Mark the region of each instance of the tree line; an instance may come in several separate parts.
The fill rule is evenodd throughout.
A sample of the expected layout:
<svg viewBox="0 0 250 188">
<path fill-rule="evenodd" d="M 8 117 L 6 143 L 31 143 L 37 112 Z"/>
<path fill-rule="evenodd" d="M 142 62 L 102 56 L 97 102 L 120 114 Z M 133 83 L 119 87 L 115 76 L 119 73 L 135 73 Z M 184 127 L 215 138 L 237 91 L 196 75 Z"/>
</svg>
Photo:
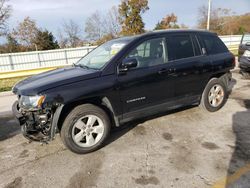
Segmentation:
<svg viewBox="0 0 250 188">
<path fill-rule="evenodd" d="M 8 30 L 8 21 L 11 16 L 13 9 L 8 3 L 8 0 L 0 0 L 0 36 L 5 37 L 7 43 L 0 45 L 0 53 L 8 53 L 41 50 L 48 50 L 62 48 L 75 47 L 87 45 L 98 45 L 103 43 L 106 41 L 122 36 L 140 34 L 146 32 L 142 16 L 145 12 L 149 10 L 148 0 L 122 0 L 118 6 L 113 6 L 105 13 L 98 11 L 95 12 L 86 19 L 84 30 L 87 37 L 83 38 L 82 33 L 82 28 L 77 23 L 72 20 L 64 21 L 58 31 L 57 40 L 53 33 L 44 28 L 38 28 L 36 21 L 29 17 L 27 17 L 14 28 Z M 250 14 L 237 15 L 229 9 L 213 8 L 211 14 L 211 30 L 221 35 L 236 34 L 242 34 L 246 32 L 250 32 Z M 178 17 L 174 13 L 170 13 L 157 22 L 153 30 L 167 29 L 188 28 L 188 26 L 178 23 Z M 198 15 L 197 28 L 205 29 L 207 21 L 207 6 L 203 6 L 198 9 Z"/>
</svg>

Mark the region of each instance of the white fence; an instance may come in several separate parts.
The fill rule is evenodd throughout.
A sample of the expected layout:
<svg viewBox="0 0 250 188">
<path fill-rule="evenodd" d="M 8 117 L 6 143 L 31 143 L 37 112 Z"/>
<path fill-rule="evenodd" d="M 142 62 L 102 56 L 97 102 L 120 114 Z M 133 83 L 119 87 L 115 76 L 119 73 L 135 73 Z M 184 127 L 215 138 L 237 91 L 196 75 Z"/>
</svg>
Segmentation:
<svg viewBox="0 0 250 188">
<path fill-rule="evenodd" d="M 36 68 L 51 67 L 72 64 L 88 53 L 90 51 L 96 47 L 92 46 L 88 47 L 72 48 L 55 50 L 41 51 L 28 52 L 3 54 L 0 55 L 0 72 L 6 72 L 19 70 L 38 69 Z"/>
<path fill-rule="evenodd" d="M 40 51 L 20 53 L 1 54 L 0 57 L 0 72 L 7 72 L 21 70 L 38 69 L 36 68 L 52 67 L 70 64 L 72 64 L 88 53 L 90 51 L 96 47 L 90 46 L 92 47 L 86 47 L 74 48 L 54 50 L 44 51 Z M 230 36 L 220 36 L 220 37 L 225 44 L 230 47 L 231 46 L 235 46 L 240 44 L 241 39 L 241 35 L 234 35 Z"/>
<path fill-rule="evenodd" d="M 241 41 L 242 35 L 227 35 L 225 36 L 220 36 L 221 40 L 226 44 L 226 46 L 230 47 L 228 46 L 234 46 L 239 45 Z"/>
</svg>

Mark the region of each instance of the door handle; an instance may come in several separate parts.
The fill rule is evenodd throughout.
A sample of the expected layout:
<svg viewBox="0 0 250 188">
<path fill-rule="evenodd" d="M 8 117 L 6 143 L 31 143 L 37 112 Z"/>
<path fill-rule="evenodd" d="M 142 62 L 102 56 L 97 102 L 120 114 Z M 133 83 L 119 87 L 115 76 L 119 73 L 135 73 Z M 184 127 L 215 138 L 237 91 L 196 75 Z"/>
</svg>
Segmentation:
<svg viewBox="0 0 250 188">
<path fill-rule="evenodd" d="M 160 70 L 159 69 L 158 74 L 166 74 L 171 75 L 175 74 L 176 69 L 172 68 L 168 69 L 164 69 L 166 68 Z"/>
<path fill-rule="evenodd" d="M 198 69 L 205 67 L 204 66 L 204 64 L 202 63 L 194 63 L 196 64 L 192 67 Z"/>
<path fill-rule="evenodd" d="M 158 71 L 158 74 L 163 74 L 168 72 L 168 70 L 166 69 L 162 69 Z"/>
</svg>

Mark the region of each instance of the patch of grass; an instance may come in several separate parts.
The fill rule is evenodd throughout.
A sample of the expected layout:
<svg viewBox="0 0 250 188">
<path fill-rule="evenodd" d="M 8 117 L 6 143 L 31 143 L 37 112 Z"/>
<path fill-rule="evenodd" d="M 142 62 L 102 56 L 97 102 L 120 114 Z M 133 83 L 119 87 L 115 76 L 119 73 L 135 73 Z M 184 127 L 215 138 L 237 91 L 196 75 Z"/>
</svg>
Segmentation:
<svg viewBox="0 0 250 188">
<path fill-rule="evenodd" d="M 12 78 L 0 79 L 0 92 L 9 91 L 10 91 L 15 84 L 21 80 L 25 79 L 26 78 L 28 77 L 15 77 L 17 78 Z"/>
<path fill-rule="evenodd" d="M 236 49 L 232 50 L 229 50 L 236 56 L 238 56 L 238 50 Z"/>
<path fill-rule="evenodd" d="M 237 45 L 233 45 L 228 47 L 229 51 L 230 51 L 236 56 L 238 56 L 238 46 Z"/>
</svg>

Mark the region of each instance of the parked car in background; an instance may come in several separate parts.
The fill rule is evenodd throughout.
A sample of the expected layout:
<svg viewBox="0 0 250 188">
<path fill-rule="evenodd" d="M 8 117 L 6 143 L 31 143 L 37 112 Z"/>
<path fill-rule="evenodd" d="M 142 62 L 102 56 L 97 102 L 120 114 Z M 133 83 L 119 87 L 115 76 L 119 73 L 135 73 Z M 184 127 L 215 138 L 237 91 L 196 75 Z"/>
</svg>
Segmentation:
<svg viewBox="0 0 250 188">
<path fill-rule="evenodd" d="M 239 66 L 241 70 L 242 73 L 245 74 L 250 74 L 250 34 L 244 34 L 242 37 L 241 43 L 239 47 Z"/>
<path fill-rule="evenodd" d="M 34 76 L 20 82 L 14 86 L 13 91 L 19 100 L 13 104 L 13 111 L 21 125 L 24 136 L 32 141 L 47 142 L 53 140 L 56 132 L 60 132 L 61 138 L 66 147 L 77 153 L 87 153 L 99 149 L 108 137 L 111 126 L 120 126 L 126 122 L 156 114 L 169 110 L 191 105 L 199 105 L 209 112 L 216 112 L 224 105 L 229 94 L 228 90 L 232 75 L 229 71 L 235 67 L 235 58 L 216 34 L 205 31 L 195 30 L 165 30 L 134 36 L 115 39 L 105 43 L 92 51 L 72 66 L 51 71 Z"/>
</svg>

